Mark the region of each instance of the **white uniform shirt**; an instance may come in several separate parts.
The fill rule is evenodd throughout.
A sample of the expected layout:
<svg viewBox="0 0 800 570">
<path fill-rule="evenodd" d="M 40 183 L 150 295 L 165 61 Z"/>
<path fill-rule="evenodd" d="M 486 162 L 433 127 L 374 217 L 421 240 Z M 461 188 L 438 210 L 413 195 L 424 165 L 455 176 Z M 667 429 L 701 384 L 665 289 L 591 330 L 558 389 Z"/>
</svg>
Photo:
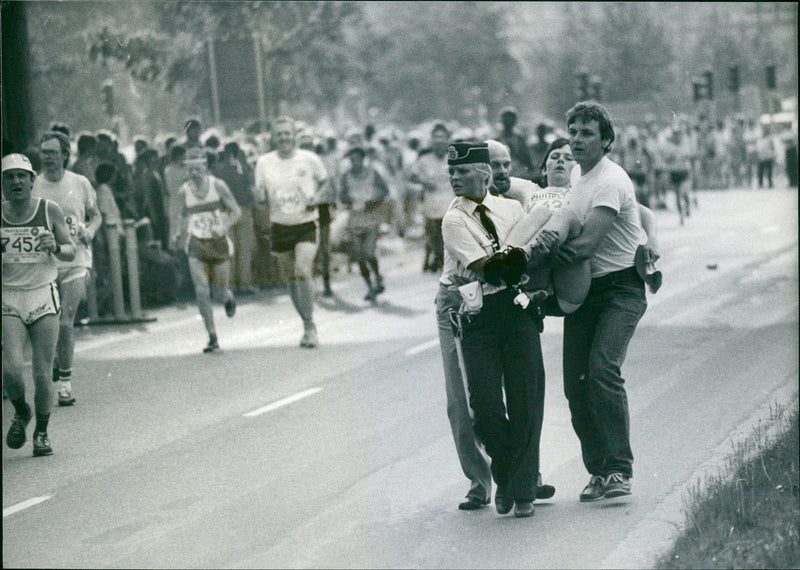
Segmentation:
<svg viewBox="0 0 800 570">
<path fill-rule="evenodd" d="M 451 283 L 450 277 L 455 276 L 463 277 L 472 281 L 476 280 L 478 276 L 474 271 L 469 270 L 468 266 L 478 260 L 494 253 L 493 241 L 489 233 L 484 227 L 476 210 L 477 203 L 463 197 L 456 197 L 445 214 L 442 223 L 445 256 L 442 276 L 439 280 L 446 285 Z M 495 225 L 501 248 L 505 245 L 506 238 L 511 228 L 523 215 L 522 206 L 516 201 L 487 194 L 482 202 L 487 208 L 487 215 Z M 488 284 L 483 284 L 483 294 L 490 294 L 502 289 Z"/>
<path fill-rule="evenodd" d="M 598 164 L 583 176 L 579 165 L 572 171 L 572 205 L 583 225 L 589 213 L 595 207 L 608 207 L 615 211 L 617 215 L 610 229 L 597 248 L 591 259 L 591 269 L 593 278 L 634 266 L 634 258 L 637 247 L 648 240 L 642 226 L 633 184 L 624 169 L 604 156 Z"/>
</svg>

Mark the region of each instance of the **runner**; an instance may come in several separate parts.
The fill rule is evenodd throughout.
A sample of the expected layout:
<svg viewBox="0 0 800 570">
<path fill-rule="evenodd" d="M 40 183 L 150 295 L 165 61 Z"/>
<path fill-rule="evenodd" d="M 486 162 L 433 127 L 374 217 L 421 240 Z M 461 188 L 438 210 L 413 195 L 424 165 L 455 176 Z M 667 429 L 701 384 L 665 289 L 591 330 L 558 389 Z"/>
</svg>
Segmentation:
<svg viewBox="0 0 800 570">
<path fill-rule="evenodd" d="M 449 131 L 443 123 L 436 123 L 433 127 L 431 133 L 431 152 L 420 153 L 411 170 L 409 181 L 416 184 L 420 184 L 422 188 L 422 212 L 425 220 L 426 248 L 423 271 L 437 272 L 442 269 L 444 258 L 444 249 L 441 225 L 442 219 L 453 197 L 447 173 L 447 159 Z"/>
<path fill-rule="evenodd" d="M 389 194 L 389 189 L 383 177 L 371 165 L 365 166 L 366 151 L 362 146 L 351 147 L 347 153 L 352 167 L 341 176 L 341 201 L 349 210 L 349 215 L 347 229 L 352 246 L 352 259 L 357 262 L 368 289 L 367 294 L 364 299 L 368 301 L 375 301 L 378 294 L 385 292 L 383 278 L 379 271 L 376 248 L 382 217 L 381 207 Z"/>
<path fill-rule="evenodd" d="M 172 238 L 172 243 L 186 250 L 199 310 L 210 340 L 202 352 L 209 353 L 219 349 L 211 302 L 222 291 L 226 315 L 230 318 L 235 315 L 236 305 L 230 285 L 230 261 L 233 251 L 233 244 L 228 236 L 231 226 L 241 217 L 241 210 L 224 182 L 208 173 L 206 153 L 202 149 L 192 148 L 187 151 L 186 165 L 189 178 L 179 189 L 179 200 L 183 205 L 181 221 Z"/>
<path fill-rule="evenodd" d="M 304 334 L 300 343 L 300 347 L 311 348 L 318 346 L 317 332 L 313 319 L 313 266 L 318 247 L 318 216 L 317 203 L 327 184 L 327 172 L 320 158 L 313 152 L 296 148 L 294 120 L 288 117 L 280 117 L 273 122 L 272 139 L 276 149 L 260 157 L 256 164 L 255 179 L 260 201 L 266 200 L 268 206 L 272 252 L 277 258 L 279 268 L 289 287 L 291 299 L 304 324 Z"/>
<path fill-rule="evenodd" d="M 2 190 L 5 200 L 2 205 L 2 359 L 4 388 L 16 412 L 8 432 L 6 442 L 11 449 L 20 449 L 27 442 L 26 429 L 33 416 L 30 406 L 26 403 L 24 373 L 25 367 L 24 346 L 29 339 L 32 350 L 32 365 L 36 422 L 33 438 L 33 457 L 53 454 L 47 431 L 52 402 L 50 376 L 59 330 L 60 301 L 56 281 L 58 272 L 55 262 L 56 257 L 62 261 L 74 259 L 76 247 L 70 240 L 68 227 L 60 207 L 52 201 L 32 198 L 32 187 L 36 175 L 28 158 L 20 154 L 10 154 L 2 158 Z"/>
<path fill-rule="evenodd" d="M 57 132 L 48 132 L 41 137 L 40 152 L 42 160 L 43 175 L 36 178 L 33 184 L 33 196 L 52 200 L 61 207 L 71 238 L 75 241 L 76 250 L 74 258 L 69 261 L 55 260 L 58 271 L 57 282 L 62 303 L 57 347 L 52 379 L 59 382 L 58 401 L 59 406 L 72 406 L 75 402 L 71 382 L 75 343 L 74 336 L 74 321 L 80 303 L 86 298 L 87 278 L 92 267 L 92 242 L 96 233 L 102 224 L 102 216 L 97 206 L 96 193 L 90 181 L 84 176 L 65 169 L 70 157 L 70 143 L 66 136 Z"/>
</svg>

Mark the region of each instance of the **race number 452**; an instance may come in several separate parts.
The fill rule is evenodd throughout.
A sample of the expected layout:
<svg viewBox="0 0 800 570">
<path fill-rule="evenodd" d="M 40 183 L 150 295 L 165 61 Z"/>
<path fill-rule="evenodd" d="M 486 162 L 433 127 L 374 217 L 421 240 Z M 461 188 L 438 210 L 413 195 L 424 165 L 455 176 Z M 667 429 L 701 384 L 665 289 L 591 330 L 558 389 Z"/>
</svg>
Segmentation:
<svg viewBox="0 0 800 570">
<path fill-rule="evenodd" d="M 40 262 L 47 257 L 48 253 L 42 250 L 39 237 L 40 232 L 44 228 L 32 227 L 3 227 L 0 237 L 0 241 L 2 248 L 3 261 L 7 263 L 35 263 Z"/>
</svg>

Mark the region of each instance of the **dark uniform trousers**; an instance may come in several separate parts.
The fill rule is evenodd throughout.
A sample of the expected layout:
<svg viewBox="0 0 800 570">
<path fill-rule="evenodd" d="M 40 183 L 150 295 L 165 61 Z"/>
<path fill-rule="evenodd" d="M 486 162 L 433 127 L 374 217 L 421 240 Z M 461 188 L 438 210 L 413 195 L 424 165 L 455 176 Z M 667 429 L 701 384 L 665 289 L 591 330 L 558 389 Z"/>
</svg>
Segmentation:
<svg viewBox="0 0 800 570">
<path fill-rule="evenodd" d="M 474 411 L 474 425 L 476 437 L 483 443 L 491 461 L 492 474 L 497 485 L 518 501 L 534 501 L 536 493 L 539 465 L 539 446 L 543 421 L 545 378 L 539 334 L 533 319 L 518 306 L 513 304 L 514 291 L 503 290 L 494 294 L 484 296 L 481 312 L 464 324 L 462 344 L 470 394 L 470 404 Z M 505 385 L 506 405 L 502 398 Z"/>
</svg>

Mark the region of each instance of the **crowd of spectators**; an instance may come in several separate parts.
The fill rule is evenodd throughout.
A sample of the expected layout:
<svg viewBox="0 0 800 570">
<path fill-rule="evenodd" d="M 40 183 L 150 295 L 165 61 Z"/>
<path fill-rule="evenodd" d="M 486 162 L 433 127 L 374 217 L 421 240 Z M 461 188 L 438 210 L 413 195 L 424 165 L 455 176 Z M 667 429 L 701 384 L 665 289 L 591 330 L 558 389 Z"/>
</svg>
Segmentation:
<svg viewBox="0 0 800 570">
<path fill-rule="evenodd" d="M 132 144 L 121 148 L 116 134 L 105 130 L 73 136 L 68 126 L 54 123 L 50 129 L 64 132 L 73 143 L 73 158 L 69 169 L 87 177 L 94 186 L 106 229 L 95 238 L 93 274 L 100 315 L 110 313 L 112 306 L 107 232 L 122 235 L 123 220 L 136 220 L 142 302 L 147 306 L 191 299 L 192 287 L 185 256 L 171 247 L 169 236 L 181 216 L 176 196 L 188 173 L 183 163 L 188 149 L 201 147 L 207 154 L 209 171 L 227 184 L 244 214 L 233 229 L 234 253 L 230 283 L 238 294 L 252 293 L 275 285 L 278 278 L 271 260 L 267 211 L 253 196 L 254 170 L 257 158 L 272 149 L 269 132 L 255 133 L 240 131 L 230 134 L 217 127 L 207 129 L 193 117 L 185 122 L 182 133 L 148 138 L 137 135 Z M 441 268 L 440 208 L 425 173 L 441 160 L 442 141 L 477 139 L 497 139 L 510 148 L 515 175 L 542 184 L 540 166 L 545 149 L 563 131 L 544 122 L 535 126 L 530 136 L 518 124 L 518 112 L 509 106 L 500 112 L 498 124 L 471 128 L 455 123 L 427 122 L 405 132 L 394 125 L 354 127 L 337 133 L 334 129 L 297 122 L 297 146 L 318 153 L 329 174 L 328 198 L 320 201 L 321 215 L 330 222 L 329 246 L 318 253 L 317 274 L 322 275 L 326 294 L 330 294 L 330 254 L 340 253 L 345 265 L 333 265 L 349 272 L 353 245 L 336 219 L 341 206 L 341 177 L 351 166 L 348 153 L 354 147 L 365 149 L 365 163 L 377 172 L 389 191 L 380 215 L 380 235 L 392 234 L 402 239 L 422 241 L 426 250 L 424 270 L 437 271 Z M 682 219 L 689 214 L 697 189 L 771 188 L 778 183 L 797 187 L 797 157 L 796 132 L 779 133 L 757 119 L 735 116 L 713 121 L 685 116 L 662 121 L 648 115 L 640 124 L 623 126 L 611 151 L 611 158 L 624 167 L 636 185 L 638 201 L 655 209 L 677 209 Z M 38 172 L 41 162 L 34 147 L 25 152 Z"/>
</svg>

